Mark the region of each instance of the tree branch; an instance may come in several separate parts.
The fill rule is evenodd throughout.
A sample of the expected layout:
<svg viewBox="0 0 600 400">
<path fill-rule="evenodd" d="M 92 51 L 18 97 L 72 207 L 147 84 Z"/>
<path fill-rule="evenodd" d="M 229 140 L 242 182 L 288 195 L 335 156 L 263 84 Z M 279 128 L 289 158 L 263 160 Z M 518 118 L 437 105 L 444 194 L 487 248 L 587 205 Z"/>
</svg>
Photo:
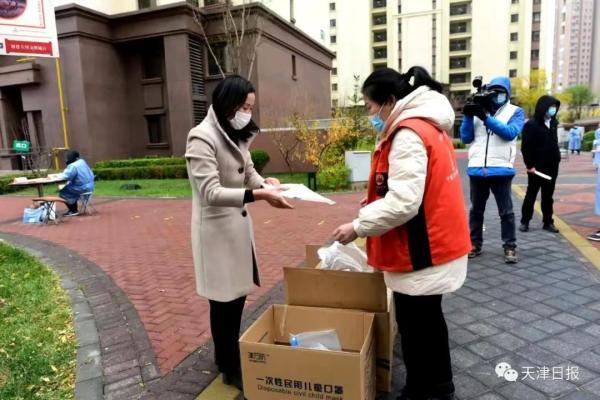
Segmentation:
<svg viewBox="0 0 600 400">
<path fill-rule="evenodd" d="M 217 66 L 222 77 L 225 78 L 225 74 L 221 65 L 213 50 L 211 45 L 209 41 L 203 25 L 201 21 L 201 15 L 199 9 L 194 8 L 193 12 L 193 16 L 194 20 L 199 27 L 203 38 L 210 54 L 212 58 Z"/>
</svg>

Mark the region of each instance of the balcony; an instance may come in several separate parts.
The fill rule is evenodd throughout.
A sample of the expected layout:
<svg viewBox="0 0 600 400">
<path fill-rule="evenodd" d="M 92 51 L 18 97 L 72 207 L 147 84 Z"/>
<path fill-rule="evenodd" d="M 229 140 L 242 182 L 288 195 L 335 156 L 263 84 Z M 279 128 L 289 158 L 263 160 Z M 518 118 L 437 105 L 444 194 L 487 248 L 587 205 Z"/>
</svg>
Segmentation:
<svg viewBox="0 0 600 400">
<path fill-rule="evenodd" d="M 469 37 L 471 34 L 471 27 L 469 22 L 467 21 L 463 21 L 459 22 L 451 22 L 450 25 L 450 38 L 460 38 Z"/>
<path fill-rule="evenodd" d="M 450 6 L 450 21 L 457 21 L 469 19 L 471 18 L 471 7 L 469 3 L 463 3 L 461 4 L 454 4 Z"/>
</svg>

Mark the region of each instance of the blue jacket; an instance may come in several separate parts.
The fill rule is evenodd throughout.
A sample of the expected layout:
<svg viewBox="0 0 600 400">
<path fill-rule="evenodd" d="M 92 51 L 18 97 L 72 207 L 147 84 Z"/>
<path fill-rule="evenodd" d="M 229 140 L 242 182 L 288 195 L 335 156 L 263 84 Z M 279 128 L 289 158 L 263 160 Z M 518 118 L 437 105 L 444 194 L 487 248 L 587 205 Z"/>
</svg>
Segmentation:
<svg viewBox="0 0 600 400">
<path fill-rule="evenodd" d="M 525 123 L 525 111 L 518 106 L 517 109 L 507 123 L 504 123 L 493 116 L 488 115 L 483 122 L 487 129 L 502 139 L 508 142 L 515 140 L 520 133 Z M 515 169 L 506 167 L 486 167 L 488 168 L 470 167 L 468 171 L 469 176 L 515 176 Z M 464 116 L 460 129 L 461 139 L 463 143 L 468 144 L 473 143 L 475 136 L 474 121 L 474 117 L 468 116 Z M 489 89 L 498 86 L 503 88 L 507 91 L 509 99 L 511 95 L 511 86 L 509 77 L 499 77 L 492 80 L 489 85 Z"/>
<path fill-rule="evenodd" d="M 72 200 L 76 200 L 80 194 L 94 191 L 94 176 L 92 171 L 83 159 L 78 159 L 78 160 L 68 165 L 62 174 L 64 178 L 68 180 L 67 184 L 61 191 L 61 197 L 65 198 L 67 201 Z"/>
</svg>

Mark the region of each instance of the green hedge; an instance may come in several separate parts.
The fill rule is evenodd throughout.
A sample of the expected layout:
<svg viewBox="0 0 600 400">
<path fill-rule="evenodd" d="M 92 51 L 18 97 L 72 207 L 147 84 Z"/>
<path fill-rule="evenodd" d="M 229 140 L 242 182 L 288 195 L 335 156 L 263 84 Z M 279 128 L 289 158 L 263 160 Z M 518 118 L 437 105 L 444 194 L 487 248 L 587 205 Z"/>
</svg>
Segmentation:
<svg viewBox="0 0 600 400">
<path fill-rule="evenodd" d="M 251 158 L 253 162 L 255 168 L 258 173 L 261 174 L 264 169 L 269 162 L 270 158 L 269 154 L 266 151 L 259 149 L 255 150 L 251 150 Z"/>
<path fill-rule="evenodd" d="M 317 185 L 319 191 L 337 191 L 348 188 L 349 184 L 348 180 L 350 172 L 350 169 L 343 164 L 339 164 L 334 166 L 325 168 L 317 173 Z"/>
<path fill-rule="evenodd" d="M 183 165 L 148 166 L 142 167 L 110 168 L 93 169 L 97 180 L 121 180 L 144 179 L 187 179 L 187 169 L 185 164 Z"/>
<path fill-rule="evenodd" d="M 595 131 L 589 131 L 584 134 L 584 136 L 582 142 L 582 151 L 591 151 L 592 149 L 593 142 L 595 137 Z"/>
<path fill-rule="evenodd" d="M 15 177 L 26 177 L 31 179 L 35 177 L 30 173 L 24 173 L 19 175 L 12 175 L 0 177 L 0 195 L 18 192 L 24 188 L 20 187 L 14 187 L 8 185 L 12 183 Z"/>
<path fill-rule="evenodd" d="M 97 162 L 94 167 L 94 170 L 112 168 L 132 168 L 141 167 L 162 166 L 185 165 L 186 161 L 184 157 L 159 157 L 155 158 L 128 159 L 122 160 L 113 160 Z"/>
</svg>

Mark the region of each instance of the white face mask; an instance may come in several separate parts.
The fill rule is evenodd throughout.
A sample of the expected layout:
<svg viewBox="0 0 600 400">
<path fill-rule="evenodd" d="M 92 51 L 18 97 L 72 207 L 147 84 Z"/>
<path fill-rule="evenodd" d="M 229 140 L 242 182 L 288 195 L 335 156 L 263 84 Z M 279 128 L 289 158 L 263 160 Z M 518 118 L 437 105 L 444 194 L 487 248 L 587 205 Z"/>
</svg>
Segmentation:
<svg viewBox="0 0 600 400">
<path fill-rule="evenodd" d="M 240 130 L 247 126 L 250 122 L 252 117 L 252 114 L 239 111 L 237 111 L 235 116 L 234 118 L 229 120 L 230 123 L 232 127 L 236 130 Z"/>
</svg>

